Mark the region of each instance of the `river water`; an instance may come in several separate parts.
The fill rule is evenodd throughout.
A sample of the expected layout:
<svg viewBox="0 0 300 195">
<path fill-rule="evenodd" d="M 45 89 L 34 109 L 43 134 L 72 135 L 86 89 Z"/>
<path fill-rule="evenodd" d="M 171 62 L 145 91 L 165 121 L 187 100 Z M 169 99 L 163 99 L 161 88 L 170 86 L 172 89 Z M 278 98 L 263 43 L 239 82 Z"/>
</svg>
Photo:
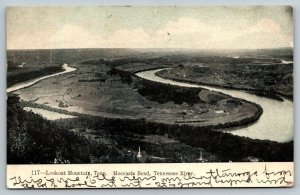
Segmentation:
<svg viewBox="0 0 300 195">
<path fill-rule="evenodd" d="M 136 74 L 139 77 L 149 80 L 168 84 L 187 87 L 202 88 L 215 91 L 224 93 L 234 97 L 241 98 L 259 104 L 263 109 L 263 113 L 258 121 L 253 124 L 246 127 L 237 128 L 233 129 L 227 129 L 222 131 L 228 132 L 235 135 L 248 137 L 253 139 L 270 140 L 280 142 L 287 142 L 293 140 L 293 102 L 286 99 L 285 98 L 283 102 L 259 96 L 247 93 L 243 91 L 205 86 L 203 85 L 191 84 L 183 82 L 174 81 L 156 76 L 155 73 L 163 69 L 158 69 L 154 70 L 140 72 Z M 7 93 L 17 91 L 17 90 L 31 86 L 40 81 L 51 77 L 71 72 L 77 69 L 70 67 L 66 64 L 62 64 L 65 71 L 45 76 L 20 83 L 7 88 Z M 32 110 L 51 120 L 56 120 L 50 117 L 50 115 L 61 114 L 54 112 L 50 113 L 46 109 L 44 113 L 41 108 L 40 110 L 30 108 Z M 61 118 L 71 118 L 74 116 L 58 116 Z M 29 108 L 25 109 L 29 110 Z"/>
<path fill-rule="evenodd" d="M 67 73 L 77 70 L 75 69 L 77 68 L 69 67 L 68 64 L 63 64 L 63 66 L 62 66 L 65 70 L 61 72 L 37 78 L 27 81 L 21 82 L 11 86 L 12 87 L 7 88 L 6 93 L 7 91 L 7 93 L 16 91 L 21 89 L 24 88 L 31 86 L 40 81 L 51 77 L 56 76 Z"/>
<path fill-rule="evenodd" d="M 71 67 L 69 67 L 68 64 L 63 64 L 64 71 L 41 77 L 34 79 L 22 82 L 19 83 L 11 86 L 12 87 L 7 88 L 7 93 L 12 92 L 14 92 L 21 89 L 29 87 L 35 84 L 40 81 L 51 77 L 60 75 L 75 71 L 78 69 Z M 46 109 L 27 107 L 22 108 L 27 111 L 31 111 L 44 117 L 49 120 L 53 120 L 70 118 L 74 118 L 75 116 L 63 114 L 56 112 L 45 110 Z"/>
<path fill-rule="evenodd" d="M 240 128 L 221 130 L 229 133 L 240 136 L 248 137 L 253 139 L 268 140 L 280 142 L 287 142 L 293 140 L 293 113 L 294 109 L 293 102 L 284 98 L 283 102 L 251 94 L 243 91 L 213 87 L 202 85 L 185 83 L 162 78 L 155 75 L 155 73 L 164 69 L 158 69 L 156 70 L 152 70 L 140 72 L 136 74 L 139 77 L 149 80 L 168 84 L 187 87 L 199 88 L 203 88 L 214 91 L 223 93 L 237 98 L 241 98 L 259 104 L 263 109 L 263 113 L 258 121 L 246 127 L 240 127 Z"/>
</svg>

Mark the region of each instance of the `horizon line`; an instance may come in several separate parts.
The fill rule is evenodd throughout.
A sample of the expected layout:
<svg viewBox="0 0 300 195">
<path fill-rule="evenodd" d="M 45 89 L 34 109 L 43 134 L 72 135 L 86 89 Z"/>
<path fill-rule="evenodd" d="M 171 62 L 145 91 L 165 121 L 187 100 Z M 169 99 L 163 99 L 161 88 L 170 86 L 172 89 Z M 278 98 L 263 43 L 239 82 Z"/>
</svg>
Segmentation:
<svg viewBox="0 0 300 195">
<path fill-rule="evenodd" d="M 133 48 L 117 48 L 119 47 L 111 48 L 104 48 L 98 47 L 92 48 L 94 47 L 87 47 L 79 48 L 73 47 L 75 48 L 31 48 L 25 49 L 19 48 L 8 49 L 7 47 L 6 51 L 15 50 L 57 50 L 76 49 L 130 49 L 135 50 L 140 49 L 144 50 L 148 49 L 167 50 L 206 50 L 210 51 L 215 50 L 219 50 L 217 51 L 224 50 L 234 51 L 243 50 L 262 50 L 287 49 L 294 49 L 294 47 L 283 47 L 265 48 L 255 48 L 257 49 L 249 48 L 242 48 L 238 49 L 230 48 L 211 48 L 207 49 L 203 48 Z"/>
</svg>

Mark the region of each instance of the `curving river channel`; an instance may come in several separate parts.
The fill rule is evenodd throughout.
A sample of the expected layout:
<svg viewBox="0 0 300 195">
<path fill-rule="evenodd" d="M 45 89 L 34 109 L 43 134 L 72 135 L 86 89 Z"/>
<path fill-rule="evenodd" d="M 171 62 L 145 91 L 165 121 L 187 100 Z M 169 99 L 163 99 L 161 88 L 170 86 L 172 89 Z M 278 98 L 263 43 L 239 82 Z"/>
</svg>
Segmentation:
<svg viewBox="0 0 300 195">
<path fill-rule="evenodd" d="M 7 91 L 7 93 L 16 91 L 33 85 L 40 81 L 51 77 L 56 76 L 67 73 L 77 70 L 76 68 L 70 67 L 69 68 L 68 64 L 63 64 L 64 71 L 60 72 L 45 76 L 34 79 L 27 81 L 21 82 L 11 86 L 12 87 L 7 88 L 6 93 Z"/>
<path fill-rule="evenodd" d="M 14 85 L 13 85 L 6 90 L 7 93 L 14 92 L 21 89 L 29 87 L 45 79 L 56 76 L 64 74 L 78 70 L 76 68 L 70 67 L 66 63 L 62 65 L 64 71 L 41 77 L 34 79 L 18 83 Z M 24 110 L 29 111 L 31 111 L 44 117 L 48 119 L 49 120 L 54 120 L 68 118 L 72 118 L 76 117 L 74 116 L 63 114 L 56 112 L 50 111 L 43 109 L 38 108 L 24 107 Z"/>
<path fill-rule="evenodd" d="M 144 79 L 163 83 L 180 86 L 196 88 L 203 88 L 214 91 L 219 92 L 238 98 L 244 99 L 259 104 L 263 109 L 263 113 L 258 121 L 249 126 L 232 129 L 221 130 L 235 135 L 247 137 L 254 139 L 267 140 L 275 141 L 280 142 L 287 142 L 293 140 L 293 102 L 284 98 L 283 102 L 259 96 L 242 91 L 238 90 L 219 88 L 202 85 L 185 83 L 163 78 L 155 75 L 156 72 L 163 70 L 164 69 L 155 69 L 157 70 L 152 70 L 136 73 L 137 76 Z"/>
<path fill-rule="evenodd" d="M 152 70 L 140 72 L 136 74 L 139 77 L 149 80 L 168 84 L 187 87 L 200 88 L 204 88 L 206 89 L 224 93 L 237 98 L 241 98 L 259 104 L 263 109 L 263 113 L 258 121 L 253 124 L 246 127 L 242 127 L 233 129 L 228 129 L 222 131 L 227 132 L 235 135 L 248 137 L 254 139 L 268 140 L 280 142 L 287 142 L 293 140 L 293 102 L 284 98 L 283 102 L 259 96 L 248 93 L 243 91 L 213 87 L 202 85 L 185 83 L 162 78 L 155 75 L 155 73 L 164 69 L 155 69 L 157 70 Z M 64 71 L 23 82 L 16 84 L 6 89 L 7 93 L 17 91 L 17 90 L 31 86 L 40 81 L 52 77 L 71 72 L 76 70 L 76 68 L 69 67 L 67 64 L 63 64 Z"/>
</svg>

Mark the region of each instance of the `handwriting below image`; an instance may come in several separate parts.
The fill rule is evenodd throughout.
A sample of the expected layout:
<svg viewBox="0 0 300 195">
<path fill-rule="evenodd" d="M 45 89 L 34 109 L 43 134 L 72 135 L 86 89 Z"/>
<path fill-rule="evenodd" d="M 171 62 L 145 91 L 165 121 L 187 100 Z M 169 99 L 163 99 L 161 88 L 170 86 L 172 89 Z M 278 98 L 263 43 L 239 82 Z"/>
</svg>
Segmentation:
<svg viewBox="0 0 300 195">
<path fill-rule="evenodd" d="M 197 171 L 178 171 L 175 167 L 168 169 L 171 171 L 162 171 L 170 165 L 164 164 L 158 171 L 156 164 L 151 164 L 139 167 L 145 171 L 129 171 L 130 169 L 133 170 L 134 166 L 129 166 L 124 169 L 124 165 L 109 165 L 113 170 L 101 171 L 94 171 L 104 166 L 94 165 L 89 166 L 87 171 L 73 171 L 73 169 L 85 169 L 85 167 L 81 168 L 82 165 L 77 165 L 65 167 L 65 165 L 47 166 L 41 168 L 44 170 L 32 170 L 30 174 L 25 173 L 24 177 L 14 175 L 13 170 L 21 168 L 25 168 L 30 171 L 32 165 L 15 165 L 7 170 L 12 176 L 7 183 L 17 188 L 169 188 L 200 187 L 240 187 L 241 185 L 245 187 L 261 187 L 267 185 L 272 186 L 283 187 L 292 186 L 294 176 L 291 170 L 293 170 L 293 163 L 274 163 L 258 163 L 254 167 L 252 163 L 244 163 L 237 169 L 238 164 L 232 163 L 228 166 L 225 162 L 218 165 L 206 164 L 202 164 L 201 170 L 197 169 L 200 166 L 196 164 L 180 164 L 187 169 L 194 169 Z M 176 166 L 181 166 L 178 164 L 173 164 Z M 123 170 L 121 171 L 112 171 L 114 170 Z M 147 171 L 147 169 L 153 171 Z M 29 175 L 31 176 L 26 179 Z"/>
</svg>

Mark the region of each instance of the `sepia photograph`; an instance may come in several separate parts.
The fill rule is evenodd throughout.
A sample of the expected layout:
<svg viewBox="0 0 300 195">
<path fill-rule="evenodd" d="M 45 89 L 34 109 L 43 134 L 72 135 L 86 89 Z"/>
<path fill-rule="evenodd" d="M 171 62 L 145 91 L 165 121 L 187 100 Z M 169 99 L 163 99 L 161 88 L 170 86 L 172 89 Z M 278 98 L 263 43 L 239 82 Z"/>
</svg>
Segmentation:
<svg viewBox="0 0 300 195">
<path fill-rule="evenodd" d="M 109 174 L 74 168 L 75 172 L 63 171 L 64 167 L 73 167 L 84 165 L 88 169 L 94 166 L 119 166 L 127 170 L 111 169 L 114 180 L 118 177 L 142 176 L 137 181 L 139 185 L 110 186 L 106 184 L 96 188 L 117 187 L 144 187 L 139 182 L 162 176 L 179 176 L 175 187 L 214 187 L 209 183 L 201 182 L 184 185 L 180 175 L 186 180 L 196 178 L 196 173 L 182 170 L 170 172 L 181 166 L 199 169 L 210 167 L 205 173 L 217 183 L 232 185 L 217 171 L 212 173 L 211 167 L 220 165 L 226 175 L 226 167 L 239 168 L 247 166 L 254 170 L 252 175 L 244 169 L 240 172 L 228 173 L 225 177 L 235 177 L 234 184 L 239 187 L 250 184 L 257 185 L 293 186 L 294 136 L 293 66 L 293 8 L 289 6 L 129 6 L 102 6 L 56 7 L 47 6 L 43 7 L 6 7 L 7 27 L 7 165 L 9 169 L 7 179 L 11 188 L 50 187 L 33 180 L 17 179 L 22 166 L 59 166 L 58 171 L 46 168 L 32 169 L 27 177 L 41 176 L 52 177 L 71 175 L 89 176 L 108 181 Z M 63 183 L 65 188 L 93 187 L 78 182 L 67 187 L 67 182 L 51 183 L 54 188 Z M 267 180 L 251 179 L 259 173 L 253 169 L 257 165 Z M 156 182 L 153 187 L 162 187 L 162 182 Z M 247 175 L 245 180 L 235 178 Z"/>
</svg>

